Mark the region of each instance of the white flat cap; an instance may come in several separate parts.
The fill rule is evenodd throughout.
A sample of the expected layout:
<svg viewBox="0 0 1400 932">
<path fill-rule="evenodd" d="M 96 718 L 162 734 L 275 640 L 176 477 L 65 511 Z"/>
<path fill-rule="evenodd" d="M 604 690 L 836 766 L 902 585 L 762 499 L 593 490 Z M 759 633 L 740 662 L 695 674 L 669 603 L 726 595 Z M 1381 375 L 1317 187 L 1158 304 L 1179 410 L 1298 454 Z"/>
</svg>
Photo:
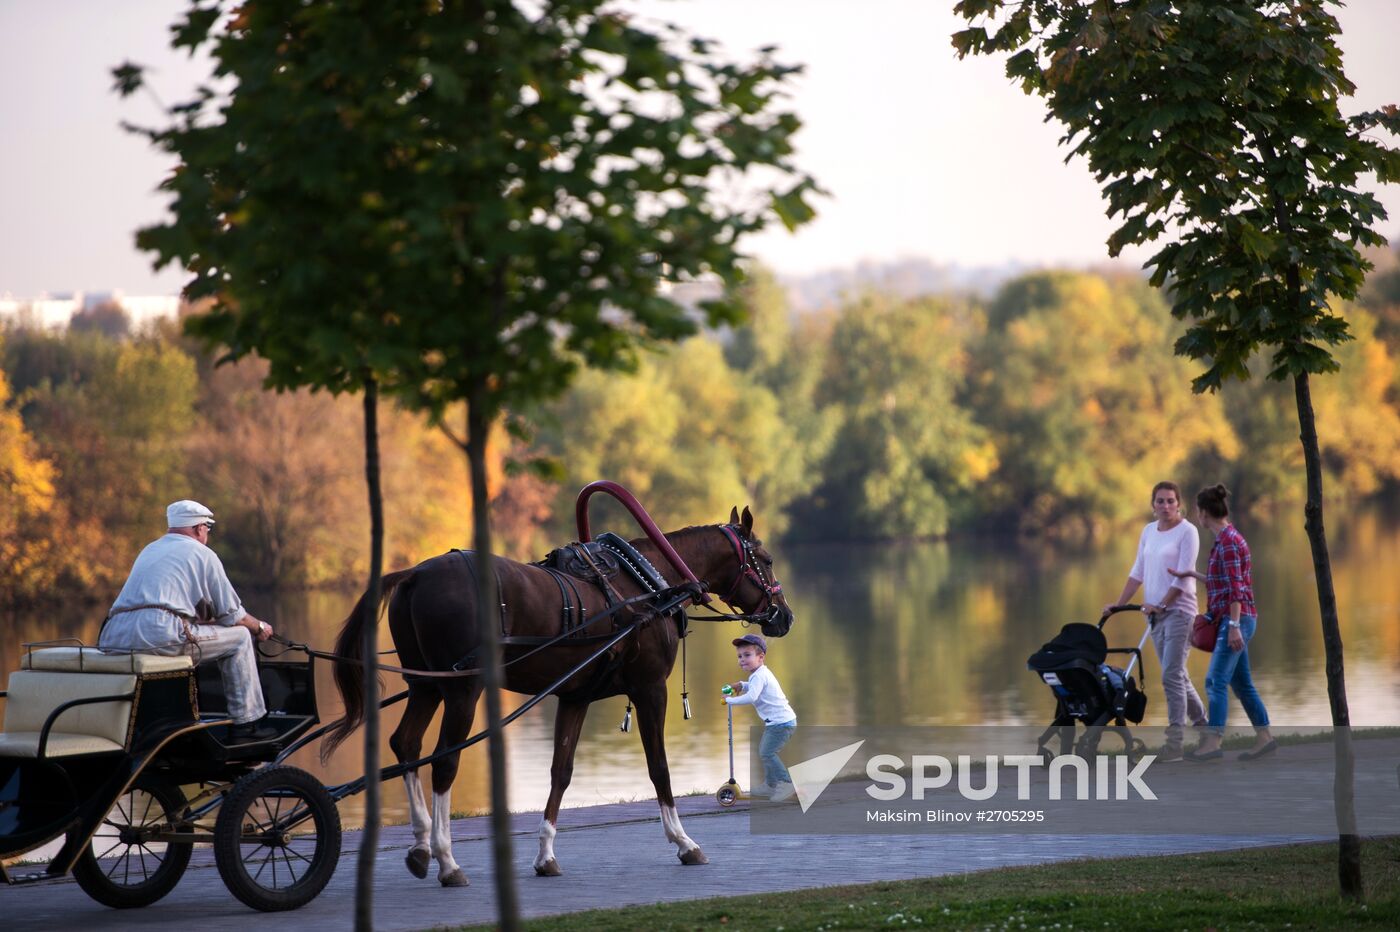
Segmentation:
<svg viewBox="0 0 1400 932">
<path fill-rule="evenodd" d="M 212 512 L 205 506 L 197 501 L 189 500 L 180 500 L 169 505 L 166 510 L 167 528 L 181 528 L 192 527 L 202 524 L 215 524 Z"/>
</svg>

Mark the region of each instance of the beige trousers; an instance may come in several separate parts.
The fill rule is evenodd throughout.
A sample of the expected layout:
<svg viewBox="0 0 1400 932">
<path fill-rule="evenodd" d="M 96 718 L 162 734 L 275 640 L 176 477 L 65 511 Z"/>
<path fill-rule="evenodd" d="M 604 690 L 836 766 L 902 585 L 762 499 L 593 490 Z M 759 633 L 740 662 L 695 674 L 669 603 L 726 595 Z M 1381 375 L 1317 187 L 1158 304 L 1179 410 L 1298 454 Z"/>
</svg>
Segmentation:
<svg viewBox="0 0 1400 932">
<path fill-rule="evenodd" d="M 217 662 L 220 670 L 229 713 L 236 724 L 254 721 L 266 713 L 252 636 L 248 628 L 241 625 L 226 626 L 190 623 L 187 627 L 189 640 L 184 643 L 150 651 L 157 654 L 174 655 L 185 654 L 191 656 L 196 663 Z"/>
<path fill-rule="evenodd" d="M 1161 681 L 1167 710 L 1168 726 L 1165 737 L 1168 746 L 1181 746 L 1183 742 L 1183 726 L 1188 722 L 1195 725 L 1206 725 L 1207 712 L 1189 677 L 1186 664 L 1190 648 L 1189 632 L 1194 617 L 1184 611 L 1174 610 L 1157 614 L 1156 623 L 1152 625 L 1151 635 L 1162 669 Z"/>
</svg>

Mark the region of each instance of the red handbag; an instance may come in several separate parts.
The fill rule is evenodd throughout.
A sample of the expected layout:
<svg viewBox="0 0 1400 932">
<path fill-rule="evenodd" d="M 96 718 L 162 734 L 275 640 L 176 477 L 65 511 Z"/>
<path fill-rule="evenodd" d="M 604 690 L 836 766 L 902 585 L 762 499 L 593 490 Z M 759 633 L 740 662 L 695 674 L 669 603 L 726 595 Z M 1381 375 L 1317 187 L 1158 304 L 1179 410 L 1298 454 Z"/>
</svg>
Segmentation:
<svg viewBox="0 0 1400 932">
<path fill-rule="evenodd" d="M 1213 653 L 1215 649 L 1219 634 L 1219 622 L 1214 621 L 1208 614 L 1197 614 L 1192 624 L 1190 634 L 1190 642 L 1192 646 L 1203 651 Z"/>
</svg>

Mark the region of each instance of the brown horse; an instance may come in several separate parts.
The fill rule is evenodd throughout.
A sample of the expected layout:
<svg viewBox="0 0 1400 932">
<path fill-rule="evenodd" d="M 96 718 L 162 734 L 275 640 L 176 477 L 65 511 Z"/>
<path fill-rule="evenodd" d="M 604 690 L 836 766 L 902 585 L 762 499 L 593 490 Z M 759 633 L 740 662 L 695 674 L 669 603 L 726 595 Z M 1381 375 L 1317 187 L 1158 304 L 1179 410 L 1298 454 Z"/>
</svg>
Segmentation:
<svg viewBox="0 0 1400 932">
<path fill-rule="evenodd" d="M 678 622 L 667 616 L 648 621 L 558 688 L 550 793 L 539 830 L 539 853 L 534 863 L 537 874 L 548 877 L 562 873 L 552 849 L 560 803 L 571 778 L 576 745 L 589 703 L 603 698 L 625 694 L 635 707 L 650 778 L 655 787 L 665 835 L 685 865 L 707 863 L 702 850 L 683 830 L 672 795 L 664 741 L 667 683 L 679 646 Z M 452 552 L 383 578 L 391 633 L 402 667 L 446 672 L 457 665 L 475 666 L 479 636 L 473 555 Z M 752 514 L 733 510 L 729 524 L 686 528 L 664 536 L 705 587 L 745 615 L 757 616 L 765 635 L 781 637 L 789 631 L 794 617 L 772 572 L 772 557 L 752 532 Z M 570 602 L 583 607 L 585 619 L 604 613 L 609 605 L 598 586 L 533 565 L 497 558 L 503 636 L 512 639 L 561 635 Z M 425 732 L 440 702 L 446 704 L 436 748 L 449 749 L 467 736 L 483 685 L 478 675 L 459 678 L 410 678 L 407 705 L 389 743 L 400 763 L 419 759 Z M 450 791 L 457 772 L 459 751 L 432 761 L 433 804 L 430 818 L 416 770 L 404 774 L 415 842 L 406 860 L 411 873 L 426 877 L 430 855 L 438 860 L 438 879 L 444 886 L 464 886 L 468 880 L 452 856 L 450 835 Z M 600 647 L 596 640 L 567 638 L 524 657 L 532 648 L 508 642 L 503 649 L 504 687 L 514 692 L 537 695 Z M 363 721 L 364 701 L 361 666 L 349 661 L 335 664 L 335 679 L 345 703 L 346 717 L 327 737 L 329 751 Z M 354 662 L 361 658 L 365 595 L 347 619 L 337 640 L 336 653 Z M 645 616 L 644 605 L 596 622 L 584 635 L 608 635 Z M 654 567 L 669 568 L 658 547 L 645 538 L 630 542 Z M 626 599 L 645 591 L 624 572 L 610 579 L 616 595 Z"/>
</svg>

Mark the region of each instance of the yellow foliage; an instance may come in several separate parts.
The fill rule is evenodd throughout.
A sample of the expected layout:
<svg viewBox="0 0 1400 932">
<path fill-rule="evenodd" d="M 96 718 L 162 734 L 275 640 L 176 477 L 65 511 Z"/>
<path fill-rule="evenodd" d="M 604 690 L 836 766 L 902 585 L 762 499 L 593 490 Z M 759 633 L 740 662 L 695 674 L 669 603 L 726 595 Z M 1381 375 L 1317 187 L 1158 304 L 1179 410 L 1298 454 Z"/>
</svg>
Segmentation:
<svg viewBox="0 0 1400 932">
<path fill-rule="evenodd" d="M 1338 350 L 1341 371 L 1311 379 L 1319 442 L 1331 477 L 1346 493 L 1365 496 L 1379 491 L 1385 483 L 1400 480 L 1400 413 L 1388 400 L 1395 364 L 1384 343 L 1375 338 L 1375 317 L 1360 308 L 1347 308 L 1345 313 L 1356 339 Z"/>
<path fill-rule="evenodd" d="M 971 445 L 962 451 L 961 461 L 966 475 L 971 482 L 979 483 L 986 479 L 995 472 L 999 465 L 999 459 L 995 443 L 988 441 L 982 443 Z"/>
<path fill-rule="evenodd" d="M 10 388 L 4 373 L 0 371 L 0 590 L 12 598 L 32 594 L 52 584 L 61 562 L 57 560 L 55 543 L 48 533 L 53 523 L 55 470 L 52 464 L 40 456 L 17 411 L 10 406 Z"/>
</svg>

